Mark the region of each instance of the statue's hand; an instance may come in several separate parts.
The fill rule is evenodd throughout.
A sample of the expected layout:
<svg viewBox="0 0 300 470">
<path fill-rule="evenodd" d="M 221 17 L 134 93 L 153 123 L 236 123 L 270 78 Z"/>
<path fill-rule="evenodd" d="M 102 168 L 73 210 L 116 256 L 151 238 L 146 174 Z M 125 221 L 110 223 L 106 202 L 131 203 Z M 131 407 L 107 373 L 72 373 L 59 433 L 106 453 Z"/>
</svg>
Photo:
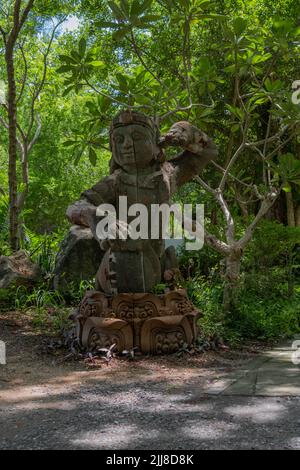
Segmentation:
<svg viewBox="0 0 300 470">
<path fill-rule="evenodd" d="M 66 214 L 69 221 L 74 224 L 81 225 L 89 227 L 89 226 L 93 225 L 95 219 L 96 211 L 96 207 L 84 200 L 79 200 L 73 204 L 68 207 Z"/>
<path fill-rule="evenodd" d="M 161 138 L 159 144 L 162 147 L 172 146 L 176 147 L 180 147 L 193 153 L 198 154 L 202 152 L 209 144 L 210 140 L 208 136 L 203 132 L 188 122 L 183 121 L 174 124 L 170 129 L 168 133 Z"/>
</svg>

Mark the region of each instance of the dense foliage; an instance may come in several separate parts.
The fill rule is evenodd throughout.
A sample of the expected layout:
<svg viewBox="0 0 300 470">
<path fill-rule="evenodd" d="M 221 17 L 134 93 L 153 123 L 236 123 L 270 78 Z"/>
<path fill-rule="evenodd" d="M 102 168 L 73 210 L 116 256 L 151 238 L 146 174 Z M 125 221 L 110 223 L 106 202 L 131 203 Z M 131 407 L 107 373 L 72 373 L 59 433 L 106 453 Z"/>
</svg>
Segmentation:
<svg viewBox="0 0 300 470">
<path fill-rule="evenodd" d="M 299 331 L 300 261 L 300 105 L 291 102 L 293 81 L 300 80 L 300 8 L 298 0 L 217 0 L 115 0 L 35 1 L 15 45 L 14 59 L 17 96 L 18 142 L 16 168 L 17 193 L 22 203 L 18 208 L 19 242 L 45 270 L 45 285 L 33 292 L 1 293 L 0 302 L 6 301 L 17 308 L 35 307 L 39 319 L 46 322 L 47 308 L 63 306 L 65 301 L 56 293 L 49 292 L 48 284 L 59 244 L 68 228 L 64 212 L 70 202 L 76 200 L 81 192 L 109 172 L 108 125 L 113 115 L 121 108 L 128 107 L 141 110 L 155 118 L 163 132 L 178 120 L 188 120 L 212 136 L 218 145 L 220 153 L 217 165 L 210 165 L 202 176 L 182 189 L 175 198 L 179 202 L 205 203 L 207 232 L 210 236 L 226 245 L 223 251 L 209 237 L 203 250 L 196 252 L 182 252 L 180 256 L 184 284 L 205 315 L 201 322 L 203 335 L 236 342 L 246 338 L 277 338 Z M 2 1 L 0 11 L 0 116 L 0 254 L 11 254 L 9 163 L 11 159 L 9 142 L 7 96 L 8 79 L 5 49 L 5 34 L 12 29 L 12 13 L 15 2 Z M 228 259 L 234 257 L 239 275 L 235 285 L 229 283 Z M 235 290 L 234 296 L 223 296 L 227 289 Z M 73 303 L 81 297 L 74 288 Z M 29 177 L 24 179 L 24 157 Z M 236 245 L 240 246 L 240 256 L 236 257 Z M 27 1 L 21 0 L 21 10 L 26 7 Z M 32 143 L 28 156 L 23 152 Z"/>
</svg>

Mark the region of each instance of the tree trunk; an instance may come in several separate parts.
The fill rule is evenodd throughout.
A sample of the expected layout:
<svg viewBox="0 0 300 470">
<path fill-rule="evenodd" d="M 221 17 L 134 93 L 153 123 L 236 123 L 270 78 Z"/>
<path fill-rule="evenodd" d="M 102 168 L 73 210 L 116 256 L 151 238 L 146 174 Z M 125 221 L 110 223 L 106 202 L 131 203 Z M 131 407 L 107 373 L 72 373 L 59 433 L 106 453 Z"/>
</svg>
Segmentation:
<svg viewBox="0 0 300 470">
<path fill-rule="evenodd" d="M 19 193 L 18 198 L 18 212 L 20 213 L 24 207 L 25 202 L 29 191 L 29 178 L 28 157 L 28 149 L 27 144 L 25 141 L 23 147 L 21 154 L 22 153 L 21 165 L 22 177 L 23 190 Z"/>
<path fill-rule="evenodd" d="M 18 231 L 19 227 L 18 218 L 18 205 L 17 182 L 17 119 L 16 96 L 16 89 L 14 63 L 14 54 L 13 45 L 8 43 L 6 49 L 6 53 L 5 55 L 7 72 L 8 86 L 8 102 L 9 146 L 9 170 L 8 174 L 9 184 L 10 212 L 10 244 L 13 251 L 17 251 L 19 248 L 19 242 Z"/>
<path fill-rule="evenodd" d="M 296 220 L 296 227 L 300 227 L 300 204 L 298 207 L 297 205 L 296 214 L 295 212 Z"/>
<path fill-rule="evenodd" d="M 287 212 L 287 216 L 288 226 L 290 227 L 294 227 L 296 226 L 295 219 L 295 213 L 293 199 L 292 192 L 287 192 L 286 195 Z"/>
<path fill-rule="evenodd" d="M 225 313 L 227 313 L 234 308 L 237 292 L 239 286 L 241 263 L 241 258 L 242 254 L 240 253 L 232 252 L 226 259 L 225 283 L 224 287 L 223 302 L 223 308 Z"/>
</svg>

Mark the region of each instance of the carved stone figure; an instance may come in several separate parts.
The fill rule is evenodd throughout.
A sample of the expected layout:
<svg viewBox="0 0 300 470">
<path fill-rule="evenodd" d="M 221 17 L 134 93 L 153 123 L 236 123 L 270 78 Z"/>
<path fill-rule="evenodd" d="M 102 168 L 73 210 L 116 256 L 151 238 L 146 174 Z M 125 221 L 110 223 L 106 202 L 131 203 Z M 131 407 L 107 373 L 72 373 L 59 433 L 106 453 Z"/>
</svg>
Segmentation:
<svg viewBox="0 0 300 470">
<path fill-rule="evenodd" d="M 120 214 L 119 197 L 126 196 L 129 207 L 139 202 L 147 206 L 149 218 L 154 204 L 169 204 L 171 196 L 184 184 L 200 173 L 207 163 L 217 155 L 217 148 L 211 139 L 204 133 L 187 122 L 179 122 L 173 125 L 168 133 L 161 138 L 158 128 L 152 119 L 143 114 L 127 110 L 118 114 L 113 121 L 110 131 L 110 143 L 112 154 L 110 165 L 110 175 L 99 182 L 90 189 L 83 192 L 80 199 L 68 208 L 67 216 L 71 223 L 85 227 L 89 227 L 105 253 L 96 277 L 97 291 L 87 293 L 77 312 L 78 334 L 82 343 L 87 346 L 100 345 L 116 342 L 118 350 L 126 349 L 137 346 L 144 352 L 157 353 L 174 351 L 184 343 L 191 343 L 195 337 L 195 324 L 198 313 L 188 300 L 184 291 L 175 291 L 159 296 L 151 294 L 153 287 L 160 282 L 171 282 L 177 271 L 175 250 L 169 247 L 166 251 L 163 238 L 152 239 L 150 234 L 151 220 L 148 225 L 149 235 L 148 239 L 123 239 L 99 240 L 97 233 L 97 225 L 100 219 L 96 214 L 98 206 L 105 203 L 110 204 L 116 209 L 119 234 L 126 228 Z M 164 149 L 169 146 L 182 147 L 182 153 L 167 161 Z M 131 221 L 129 216 L 127 222 Z"/>
</svg>

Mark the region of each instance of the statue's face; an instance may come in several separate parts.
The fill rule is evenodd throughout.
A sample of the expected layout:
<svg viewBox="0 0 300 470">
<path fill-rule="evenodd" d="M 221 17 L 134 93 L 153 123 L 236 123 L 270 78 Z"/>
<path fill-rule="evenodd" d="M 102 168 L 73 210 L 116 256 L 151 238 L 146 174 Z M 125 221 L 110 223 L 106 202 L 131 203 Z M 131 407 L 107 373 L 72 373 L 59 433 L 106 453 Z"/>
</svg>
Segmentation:
<svg viewBox="0 0 300 470">
<path fill-rule="evenodd" d="M 112 137 L 113 139 L 113 153 L 115 162 L 121 167 L 128 170 L 133 169 L 136 167 L 141 168 L 146 168 L 155 157 L 157 154 L 157 146 L 150 129 L 137 124 L 129 124 L 131 125 L 122 126 L 114 129 Z"/>
</svg>

